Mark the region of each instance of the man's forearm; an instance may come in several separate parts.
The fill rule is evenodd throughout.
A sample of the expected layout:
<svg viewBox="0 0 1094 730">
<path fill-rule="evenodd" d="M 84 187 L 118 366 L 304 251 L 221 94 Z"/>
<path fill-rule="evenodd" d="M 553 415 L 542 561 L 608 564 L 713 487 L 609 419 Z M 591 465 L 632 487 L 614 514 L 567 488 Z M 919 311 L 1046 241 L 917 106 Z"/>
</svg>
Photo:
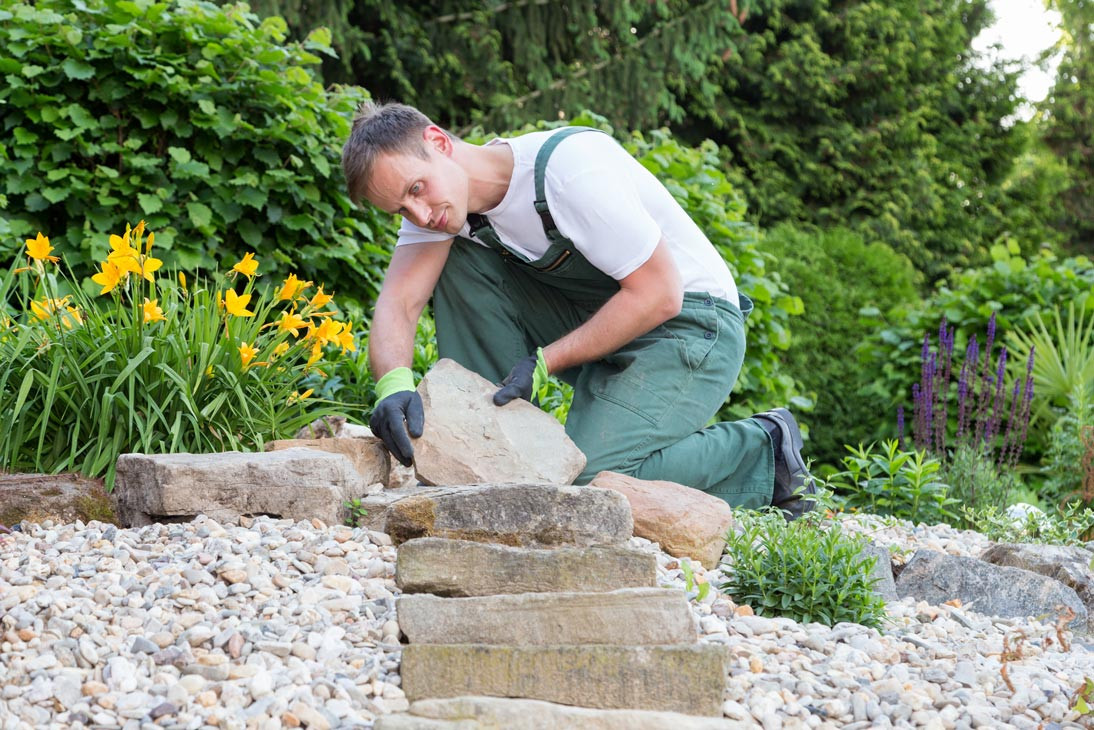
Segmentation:
<svg viewBox="0 0 1094 730">
<path fill-rule="evenodd" d="M 413 348 L 417 322 L 405 314 L 385 312 L 378 305 L 373 321 L 369 339 L 369 362 L 371 371 L 376 380 L 397 367 L 411 367 L 413 360 Z"/>
</svg>

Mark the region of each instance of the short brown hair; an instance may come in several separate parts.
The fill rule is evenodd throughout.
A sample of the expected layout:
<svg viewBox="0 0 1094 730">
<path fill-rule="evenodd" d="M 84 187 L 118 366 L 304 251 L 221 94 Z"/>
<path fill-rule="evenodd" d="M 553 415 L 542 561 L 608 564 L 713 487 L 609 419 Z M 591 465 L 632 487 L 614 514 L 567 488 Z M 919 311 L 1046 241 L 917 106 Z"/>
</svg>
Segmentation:
<svg viewBox="0 0 1094 730">
<path fill-rule="evenodd" d="M 351 201 L 356 205 L 363 199 L 377 157 L 384 153 L 412 154 L 428 160 L 428 154 L 421 132 L 434 123 L 414 107 L 397 103 L 377 103 L 371 100 L 360 104 L 354 119 L 350 136 L 343 148 L 342 165 Z"/>
</svg>

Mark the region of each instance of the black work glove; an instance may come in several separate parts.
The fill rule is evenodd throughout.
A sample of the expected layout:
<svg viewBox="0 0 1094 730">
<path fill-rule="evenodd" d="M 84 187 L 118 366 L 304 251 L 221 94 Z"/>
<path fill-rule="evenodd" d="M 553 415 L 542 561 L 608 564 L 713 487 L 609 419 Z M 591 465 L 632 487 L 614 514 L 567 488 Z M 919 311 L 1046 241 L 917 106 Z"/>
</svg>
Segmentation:
<svg viewBox="0 0 1094 730">
<path fill-rule="evenodd" d="M 424 426 L 424 411 L 421 398 L 416 391 L 408 390 L 394 393 L 379 401 L 370 420 L 370 427 L 374 434 L 380 438 L 395 458 L 406 467 L 413 463 L 413 447 L 409 437 L 417 438 L 422 435 Z"/>
<path fill-rule="evenodd" d="M 509 374 L 502 382 L 501 387 L 492 398 L 495 405 L 502 406 L 517 398 L 522 398 L 531 402 L 534 394 L 539 392 L 539 388 L 547 381 L 548 376 L 546 363 L 543 358 L 541 347 L 536 354 L 530 355 L 518 361 Z"/>
</svg>

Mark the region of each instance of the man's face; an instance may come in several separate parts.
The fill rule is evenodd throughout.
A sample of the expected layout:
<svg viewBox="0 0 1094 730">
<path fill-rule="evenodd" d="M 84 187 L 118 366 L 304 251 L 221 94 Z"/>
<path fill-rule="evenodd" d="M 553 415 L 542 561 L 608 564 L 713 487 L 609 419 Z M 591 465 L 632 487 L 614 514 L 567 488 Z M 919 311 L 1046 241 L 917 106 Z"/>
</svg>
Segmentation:
<svg viewBox="0 0 1094 730">
<path fill-rule="evenodd" d="M 468 182 L 466 172 L 447 155 L 427 142 L 428 160 L 412 154 L 381 154 L 375 162 L 366 196 L 370 203 L 387 212 L 400 214 L 417 226 L 454 235 L 458 233 L 466 221 L 468 205 Z"/>
</svg>

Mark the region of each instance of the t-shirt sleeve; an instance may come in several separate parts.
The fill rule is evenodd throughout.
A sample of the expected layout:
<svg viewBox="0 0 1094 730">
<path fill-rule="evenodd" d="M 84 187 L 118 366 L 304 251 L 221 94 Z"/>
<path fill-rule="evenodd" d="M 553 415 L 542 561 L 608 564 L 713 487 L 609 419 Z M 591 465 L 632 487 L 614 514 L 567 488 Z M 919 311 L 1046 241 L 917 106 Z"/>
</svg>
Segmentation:
<svg viewBox="0 0 1094 730">
<path fill-rule="evenodd" d="M 409 221 L 403 217 L 398 234 L 396 245 L 404 245 L 433 242 L 441 242 L 450 240 L 453 237 L 444 233 L 419 227 Z"/>
<path fill-rule="evenodd" d="M 570 239 L 591 264 L 616 280 L 625 278 L 648 260 L 662 237 L 660 228 L 643 204 L 629 167 L 640 164 L 608 135 L 590 132 L 576 135 L 559 144 L 549 161 L 545 186 L 548 206 L 561 234 Z"/>
</svg>

